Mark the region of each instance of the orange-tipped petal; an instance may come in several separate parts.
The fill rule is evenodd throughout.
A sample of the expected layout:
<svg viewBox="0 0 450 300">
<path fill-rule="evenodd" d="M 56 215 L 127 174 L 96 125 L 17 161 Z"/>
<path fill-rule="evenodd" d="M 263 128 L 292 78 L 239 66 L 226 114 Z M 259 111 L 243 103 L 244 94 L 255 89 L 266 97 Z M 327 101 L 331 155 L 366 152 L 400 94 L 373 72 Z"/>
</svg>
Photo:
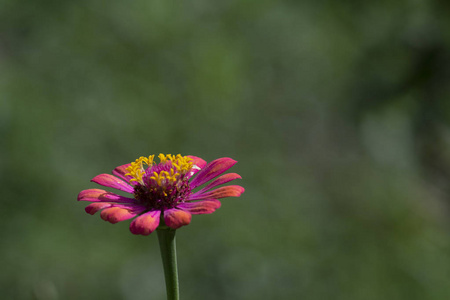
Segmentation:
<svg viewBox="0 0 450 300">
<path fill-rule="evenodd" d="M 243 187 L 235 185 L 231 185 L 231 186 L 220 187 L 220 188 L 207 192 L 201 193 L 203 192 L 198 192 L 190 196 L 187 200 L 188 201 L 198 200 L 205 199 L 219 199 L 227 197 L 239 197 L 245 190 Z"/>
<path fill-rule="evenodd" d="M 92 215 L 93 215 L 97 212 L 105 208 L 111 207 L 113 205 L 112 203 L 104 202 L 96 202 L 89 204 L 85 209 L 86 212 Z"/>
<path fill-rule="evenodd" d="M 192 216 L 189 212 L 177 209 L 171 209 L 164 211 L 164 221 L 166 225 L 174 229 L 178 229 L 182 226 L 188 225 L 191 221 Z"/>
<path fill-rule="evenodd" d="M 177 205 L 179 206 L 177 207 L 192 214 L 208 214 L 212 213 L 221 206 L 221 202 L 219 200 L 211 199 L 207 199 L 209 200 L 204 200 L 193 202 L 188 202 Z"/>
<path fill-rule="evenodd" d="M 160 219 L 160 211 L 150 211 L 134 219 L 130 225 L 130 230 L 133 234 L 148 235 L 152 233 L 159 225 Z"/>
<path fill-rule="evenodd" d="M 126 220 L 130 219 L 136 216 L 138 213 L 134 212 L 129 209 L 118 207 L 110 207 L 112 208 L 107 208 L 102 211 L 101 214 L 101 218 L 104 220 L 109 222 L 113 224 Z"/>
<path fill-rule="evenodd" d="M 78 201 L 102 202 L 114 202 L 127 203 L 131 203 L 135 202 L 135 199 L 131 198 L 124 197 L 101 189 L 88 189 L 80 192 L 78 196 Z"/>
</svg>

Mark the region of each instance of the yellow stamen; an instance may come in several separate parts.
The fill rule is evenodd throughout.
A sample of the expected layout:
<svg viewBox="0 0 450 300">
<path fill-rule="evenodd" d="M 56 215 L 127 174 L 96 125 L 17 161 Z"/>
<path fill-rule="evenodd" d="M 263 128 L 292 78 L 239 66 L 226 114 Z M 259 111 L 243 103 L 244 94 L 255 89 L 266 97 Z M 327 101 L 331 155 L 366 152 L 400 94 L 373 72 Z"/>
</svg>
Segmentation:
<svg viewBox="0 0 450 300">
<path fill-rule="evenodd" d="M 159 158 L 161 163 L 165 163 L 167 161 L 168 157 L 170 154 L 168 155 L 167 156 L 161 153 L 158 155 L 158 159 Z"/>
<path fill-rule="evenodd" d="M 139 158 L 134 161 L 136 162 L 131 162 L 130 166 L 125 169 L 129 172 L 124 175 L 128 175 L 134 177 L 129 181 L 137 181 L 143 184 L 142 179 L 143 174 L 145 173 L 145 169 L 143 165 L 144 163 L 148 166 L 152 166 L 153 164 L 154 155 L 152 155 L 147 158 L 142 156 Z"/>
<path fill-rule="evenodd" d="M 187 156 L 183 156 L 180 154 L 175 155 L 169 154 L 165 155 L 161 153 L 158 156 L 160 163 L 164 164 L 170 161 L 172 165 L 169 172 L 165 171 L 161 171 L 159 174 L 155 172 L 153 174 L 150 178 L 156 181 L 159 186 L 162 186 L 176 182 L 180 175 L 185 174 L 191 170 L 193 166 L 193 160 Z M 155 155 L 151 155 L 147 158 L 142 156 L 134 161 L 136 162 L 131 162 L 130 166 L 125 169 L 129 172 L 125 174 L 134 177 L 129 181 L 136 181 L 144 185 L 142 177 L 145 173 L 146 168 L 143 167 L 145 163 L 148 167 L 152 167 L 155 164 L 154 159 Z"/>
</svg>

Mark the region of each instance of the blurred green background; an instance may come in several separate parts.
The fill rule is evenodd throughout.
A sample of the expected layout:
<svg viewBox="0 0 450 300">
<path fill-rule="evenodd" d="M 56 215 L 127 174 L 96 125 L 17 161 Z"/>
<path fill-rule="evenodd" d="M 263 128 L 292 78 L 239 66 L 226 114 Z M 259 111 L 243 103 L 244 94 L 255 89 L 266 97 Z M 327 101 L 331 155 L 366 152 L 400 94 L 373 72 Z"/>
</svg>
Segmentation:
<svg viewBox="0 0 450 300">
<path fill-rule="evenodd" d="M 112 225 L 84 212 L 85 203 L 75 202 L 79 190 L 97 187 L 88 180 L 143 155 L 166 153 L 197 155 L 209 161 L 226 155 L 240 161 L 231 171 L 241 174 L 246 191 L 241 198 L 224 198 L 222 208 L 212 215 L 194 216 L 192 223 L 177 232 L 181 296 L 185 299 L 450 299 L 450 225 L 450 2 L 417 0 L 401 1 L 286 1 L 264 0 L 219 1 L 194 0 L 186 1 L 50 1 L 2 0 L 0 6 L 0 55 L 1 211 L 0 287 L 2 299 L 162 299 L 166 296 L 156 234 L 146 237 L 131 235 L 127 221 Z"/>
</svg>

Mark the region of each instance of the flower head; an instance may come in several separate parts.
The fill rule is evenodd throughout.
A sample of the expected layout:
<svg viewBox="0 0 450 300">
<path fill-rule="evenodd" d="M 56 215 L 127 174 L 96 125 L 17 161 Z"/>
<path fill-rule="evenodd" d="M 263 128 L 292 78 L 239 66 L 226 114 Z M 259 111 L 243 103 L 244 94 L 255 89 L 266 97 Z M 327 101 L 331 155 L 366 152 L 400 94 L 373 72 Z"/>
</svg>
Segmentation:
<svg viewBox="0 0 450 300">
<path fill-rule="evenodd" d="M 164 224 L 169 227 L 175 229 L 190 223 L 192 214 L 208 214 L 213 212 L 222 205 L 218 199 L 229 197 L 239 197 L 245 189 L 237 185 L 213 188 L 242 177 L 234 172 L 219 176 L 233 166 L 237 162 L 230 158 L 219 158 L 207 164 L 203 159 L 194 156 L 170 155 L 159 154 L 159 163 L 155 162 L 154 155 L 147 157 L 141 157 L 130 163 L 117 167 L 112 172 L 115 176 L 108 174 L 101 174 L 94 177 L 91 181 L 103 186 L 117 189 L 131 194 L 129 198 L 101 189 L 89 189 L 81 191 L 78 196 L 78 200 L 93 202 L 85 208 L 86 212 L 92 215 L 99 211 L 103 220 L 115 223 L 129 219 L 135 218 L 130 225 L 130 230 L 133 234 L 150 235 L 160 224 L 160 219 L 164 220 Z M 206 186 L 194 192 L 194 190 L 213 179 L 215 179 Z"/>
</svg>

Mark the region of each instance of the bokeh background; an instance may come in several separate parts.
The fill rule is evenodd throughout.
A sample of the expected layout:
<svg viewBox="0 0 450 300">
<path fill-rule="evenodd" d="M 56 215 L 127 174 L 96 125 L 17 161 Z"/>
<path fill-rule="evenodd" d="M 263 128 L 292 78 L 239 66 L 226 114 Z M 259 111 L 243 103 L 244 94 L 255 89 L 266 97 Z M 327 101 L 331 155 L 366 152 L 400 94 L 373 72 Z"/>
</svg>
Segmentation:
<svg viewBox="0 0 450 300">
<path fill-rule="evenodd" d="M 241 198 L 225 198 L 222 208 L 212 215 L 194 216 L 192 224 L 177 231 L 181 299 L 445 299 L 450 297 L 450 238 L 449 234 L 450 162 L 450 1 L 415 0 L 393 1 L 279 1 L 271 0 L 209 1 L 205 0 L 101 1 L 2 0 L 0 6 L 0 118 L 1 150 L 0 287 L 2 299 L 165 299 L 164 280 L 156 234 L 146 237 L 131 235 L 127 221 L 112 225 L 84 212 L 85 203 L 75 201 L 79 190 L 96 187 L 89 179 L 145 154 L 176 153 L 197 155 L 209 161 L 226 155 L 240 161 L 231 171 L 241 173 L 246 191 Z"/>
</svg>

